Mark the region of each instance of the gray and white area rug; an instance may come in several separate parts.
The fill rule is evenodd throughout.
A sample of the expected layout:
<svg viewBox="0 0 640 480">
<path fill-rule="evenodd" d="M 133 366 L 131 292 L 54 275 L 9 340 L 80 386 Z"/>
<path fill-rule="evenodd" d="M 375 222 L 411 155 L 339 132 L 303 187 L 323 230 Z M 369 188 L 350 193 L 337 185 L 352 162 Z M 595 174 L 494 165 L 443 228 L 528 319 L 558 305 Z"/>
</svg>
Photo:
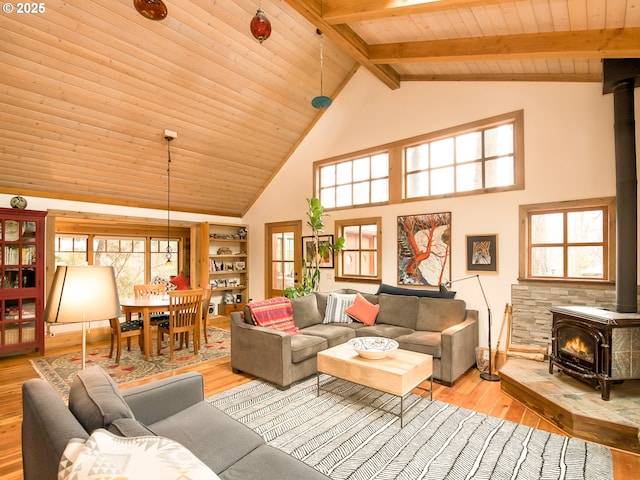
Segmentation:
<svg viewBox="0 0 640 480">
<path fill-rule="evenodd" d="M 211 397 L 208 401 L 262 435 L 269 444 L 290 454 L 334 479 L 408 479 L 531 479 L 604 480 L 613 479 L 611 450 L 603 446 L 531 428 L 411 394 L 405 398 L 405 406 L 414 405 L 405 416 L 403 429 L 397 416 L 400 406 L 399 398 L 348 382 L 323 375 L 321 379 L 321 395 L 317 396 L 315 379 L 299 382 L 286 391 L 280 391 L 268 383 L 257 380 Z"/>
</svg>

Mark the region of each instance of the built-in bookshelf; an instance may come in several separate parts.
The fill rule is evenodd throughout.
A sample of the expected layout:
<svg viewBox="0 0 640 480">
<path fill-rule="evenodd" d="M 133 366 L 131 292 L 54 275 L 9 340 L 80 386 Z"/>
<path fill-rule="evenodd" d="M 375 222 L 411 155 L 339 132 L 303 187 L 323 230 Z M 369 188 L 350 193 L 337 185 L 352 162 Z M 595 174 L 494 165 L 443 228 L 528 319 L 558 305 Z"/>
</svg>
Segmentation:
<svg viewBox="0 0 640 480">
<path fill-rule="evenodd" d="M 205 223 L 201 227 L 202 263 L 201 283 L 210 283 L 212 290 L 212 297 L 211 304 L 215 306 L 213 314 L 225 315 L 229 310 L 241 309 L 248 299 L 248 230 L 246 225 L 233 224 Z"/>
</svg>

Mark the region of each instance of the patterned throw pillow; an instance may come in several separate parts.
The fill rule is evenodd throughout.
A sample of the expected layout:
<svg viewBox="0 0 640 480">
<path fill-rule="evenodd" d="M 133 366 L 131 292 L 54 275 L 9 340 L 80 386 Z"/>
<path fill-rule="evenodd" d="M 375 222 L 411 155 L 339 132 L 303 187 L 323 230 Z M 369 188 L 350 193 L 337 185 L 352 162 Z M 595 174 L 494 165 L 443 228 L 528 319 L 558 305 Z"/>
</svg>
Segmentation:
<svg viewBox="0 0 640 480">
<path fill-rule="evenodd" d="M 174 480 L 178 479 L 203 480 L 220 480 L 216 474 L 184 446 L 168 438 L 153 436 L 119 437 L 103 429 L 97 429 L 86 441 L 79 439 L 70 440 L 60 460 L 58 472 L 58 480 L 93 480 L 109 478 L 151 478 L 155 480 Z"/>
<path fill-rule="evenodd" d="M 290 300 L 284 297 L 277 297 L 261 301 L 252 302 L 248 304 L 254 324 L 263 327 L 282 331 L 290 335 L 297 335 L 302 334 L 294 323 L 292 306 Z"/>
<path fill-rule="evenodd" d="M 353 304 L 345 309 L 345 313 L 357 321 L 370 326 L 374 324 L 379 311 L 379 305 L 375 305 L 371 303 L 358 293 Z"/>
<path fill-rule="evenodd" d="M 165 285 L 166 292 L 167 294 L 171 291 L 175 290 L 176 289 L 176 285 L 159 276 L 157 276 L 152 279 L 150 283 L 153 284 L 161 284 Z"/>
<path fill-rule="evenodd" d="M 333 323 L 352 323 L 352 319 L 345 313 L 345 309 L 354 303 L 357 294 L 348 294 L 330 293 L 328 298 L 323 322 L 324 324 Z"/>
</svg>

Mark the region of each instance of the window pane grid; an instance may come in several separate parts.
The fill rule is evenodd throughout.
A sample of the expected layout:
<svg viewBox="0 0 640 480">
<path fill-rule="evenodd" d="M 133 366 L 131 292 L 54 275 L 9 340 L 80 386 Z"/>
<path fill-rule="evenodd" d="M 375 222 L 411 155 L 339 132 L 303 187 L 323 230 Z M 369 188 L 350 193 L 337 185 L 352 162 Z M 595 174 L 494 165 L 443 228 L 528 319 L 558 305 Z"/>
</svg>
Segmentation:
<svg viewBox="0 0 640 480">
<path fill-rule="evenodd" d="M 464 192 L 480 191 L 486 188 L 508 187 L 515 184 L 515 179 L 514 122 L 507 124 L 469 132 L 406 147 L 404 151 L 404 198 L 413 198 L 426 197 Z"/>
<path fill-rule="evenodd" d="M 343 161 L 328 165 L 321 166 L 318 170 L 319 174 L 319 197 L 322 205 L 327 209 L 386 202 L 389 198 L 389 154 L 385 152 L 370 156 L 360 157 L 356 159 Z"/>
<path fill-rule="evenodd" d="M 363 219 L 361 220 L 348 220 L 336 222 L 336 230 L 340 236 L 345 238 L 344 248 L 338 252 L 338 262 L 339 276 L 345 279 L 378 279 L 380 275 L 378 264 L 379 251 L 378 250 L 380 229 L 379 226 L 379 220 L 375 220 L 375 223 L 371 223 L 371 219 Z"/>
<path fill-rule="evenodd" d="M 575 280 L 594 279 L 605 279 L 608 274 L 607 262 L 607 223 L 608 209 L 603 207 L 592 209 L 537 212 L 529 214 L 528 222 L 529 228 L 528 242 L 529 248 L 529 278 L 559 278 Z"/>
</svg>

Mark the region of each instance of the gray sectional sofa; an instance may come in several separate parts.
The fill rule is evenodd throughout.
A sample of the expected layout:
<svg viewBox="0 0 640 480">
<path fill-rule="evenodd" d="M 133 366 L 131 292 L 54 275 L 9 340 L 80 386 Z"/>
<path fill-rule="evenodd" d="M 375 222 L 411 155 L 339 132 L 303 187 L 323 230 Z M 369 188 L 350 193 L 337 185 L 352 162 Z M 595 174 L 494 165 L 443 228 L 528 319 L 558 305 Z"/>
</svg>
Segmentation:
<svg viewBox="0 0 640 480">
<path fill-rule="evenodd" d="M 433 378 L 444 385 L 451 385 L 476 362 L 476 348 L 479 342 L 477 310 L 467 310 L 464 300 L 389 294 L 362 294 L 369 302 L 379 305 L 379 312 L 374 324 L 370 326 L 358 322 L 346 323 L 323 323 L 330 292 L 324 293 L 318 292 L 291 300 L 294 321 L 302 334 L 292 336 L 277 330 L 257 326 L 251 323 L 251 314 L 247 307 L 244 312 L 232 312 L 231 317 L 231 365 L 234 372 L 245 372 L 273 383 L 280 388 L 287 388 L 294 382 L 315 374 L 317 370 L 316 356 L 318 352 L 357 337 L 372 336 L 393 338 L 398 342 L 400 348 L 433 355 Z M 356 293 L 352 290 L 341 290 L 337 293 Z"/>
<path fill-rule="evenodd" d="M 174 440 L 184 446 L 223 480 L 279 479 L 292 480 L 329 478 L 300 461 L 266 444 L 262 437 L 205 401 L 202 374 L 192 372 L 178 375 L 126 390 L 120 391 L 106 372 L 96 366 L 80 372 L 72 384 L 68 406 L 47 381 L 36 379 L 25 382 L 22 389 L 23 401 L 22 446 L 24 480 L 56 480 L 61 456 L 70 440 L 74 438 L 86 440 L 95 429 L 104 429 L 121 437 L 160 436 Z"/>
</svg>

